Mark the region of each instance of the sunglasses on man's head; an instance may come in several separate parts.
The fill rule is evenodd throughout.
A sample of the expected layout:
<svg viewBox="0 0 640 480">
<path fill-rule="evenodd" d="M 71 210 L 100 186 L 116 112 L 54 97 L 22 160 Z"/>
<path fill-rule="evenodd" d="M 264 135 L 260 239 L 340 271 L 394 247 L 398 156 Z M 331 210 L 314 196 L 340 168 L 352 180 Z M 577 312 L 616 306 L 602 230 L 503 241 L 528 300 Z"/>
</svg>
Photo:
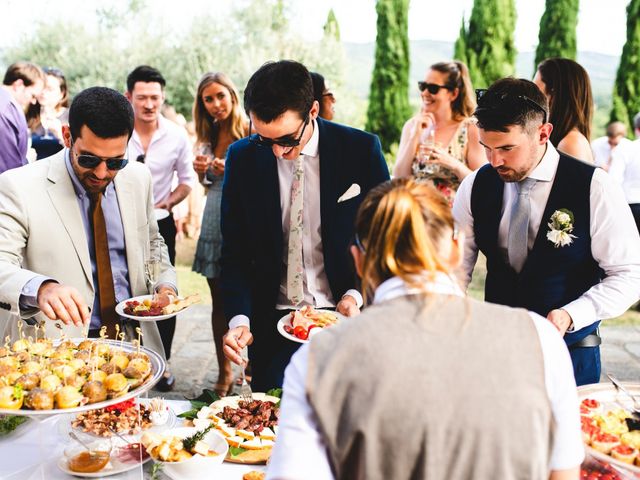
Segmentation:
<svg viewBox="0 0 640 480">
<path fill-rule="evenodd" d="M 422 81 L 418 81 L 418 87 L 420 92 L 424 92 L 426 89 L 430 94 L 435 95 L 441 90 L 439 89 L 445 89 L 450 90 L 450 87 L 443 85 L 435 84 Z"/>
<path fill-rule="evenodd" d="M 490 92 L 486 89 L 475 89 L 478 107 L 475 111 L 482 110 L 489 110 L 503 108 L 515 107 L 516 103 L 525 104 L 542 113 L 543 113 L 543 124 L 547 123 L 547 118 L 548 114 L 546 109 L 541 105 L 527 96 L 505 92 L 500 93 Z"/>
<path fill-rule="evenodd" d="M 101 162 L 105 162 L 109 170 L 120 170 L 126 166 L 128 162 L 128 158 L 102 158 L 94 155 L 86 154 L 76 154 L 76 158 L 79 165 L 84 168 L 89 169 L 93 169 L 97 167 Z M 71 142 L 71 149 L 73 149 L 73 139 Z"/>
<path fill-rule="evenodd" d="M 291 148 L 299 146 L 305 130 L 310 118 L 307 116 L 303 123 L 301 132 L 298 137 L 294 137 L 294 134 L 286 135 L 277 139 L 272 139 L 263 137 L 257 133 L 251 135 L 252 124 L 250 120 L 249 128 L 249 141 L 254 144 L 263 147 L 271 148 L 274 144 L 284 148 Z"/>
</svg>

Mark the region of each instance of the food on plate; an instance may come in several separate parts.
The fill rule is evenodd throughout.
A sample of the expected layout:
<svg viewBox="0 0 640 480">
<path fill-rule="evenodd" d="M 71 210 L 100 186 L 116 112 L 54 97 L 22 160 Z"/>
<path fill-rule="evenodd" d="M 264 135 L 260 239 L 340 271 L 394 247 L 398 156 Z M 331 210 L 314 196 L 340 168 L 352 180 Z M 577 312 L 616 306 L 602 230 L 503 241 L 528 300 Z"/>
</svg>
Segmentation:
<svg viewBox="0 0 640 480">
<path fill-rule="evenodd" d="M 38 410 L 46 410 L 53 409 L 54 403 L 54 396 L 53 392 L 43 389 L 39 388 L 35 388 L 26 394 L 24 402 L 24 406 L 29 409 Z"/>
<path fill-rule="evenodd" d="M 149 414 L 149 418 L 153 425 L 159 426 L 164 425 L 168 422 L 169 418 L 169 414 L 168 407 L 165 402 L 163 398 L 154 398 L 150 400 L 149 408 L 150 412 Z"/>
<path fill-rule="evenodd" d="M 311 306 L 305 306 L 298 310 L 292 311 L 289 318 L 289 324 L 284 326 L 284 330 L 288 333 L 302 340 L 307 340 L 313 328 L 323 328 L 334 324 L 338 321 L 338 317 L 334 312 L 320 311 L 316 310 Z"/>
<path fill-rule="evenodd" d="M 231 447 L 227 459 L 242 463 L 265 463 L 270 456 L 276 437 L 279 413 L 278 398 L 254 392 L 254 400 L 250 402 L 245 402 L 236 397 L 226 397 L 200 409 L 193 422 L 197 429 L 212 425 L 223 435 Z"/>
<path fill-rule="evenodd" d="M 24 393 L 21 387 L 17 386 L 5 386 L 0 388 L 0 408 L 7 409 L 16 410 L 21 408 L 23 404 L 24 398 Z"/>
<path fill-rule="evenodd" d="M 153 298 L 146 299 L 142 301 L 134 300 L 130 300 L 125 303 L 124 312 L 128 315 L 143 317 L 150 317 L 166 315 L 177 313 L 193 304 L 197 303 L 201 300 L 198 294 L 188 296 L 184 298 L 180 298 L 166 293 L 155 294 Z"/>
<path fill-rule="evenodd" d="M 620 444 L 612 449 L 610 453 L 612 457 L 616 459 L 629 464 L 633 464 L 637 456 L 638 450 L 634 448 L 627 445 Z"/>
<path fill-rule="evenodd" d="M 68 466 L 69 470 L 80 473 L 94 473 L 103 469 L 109 461 L 110 457 L 110 452 L 98 450 L 92 450 L 91 452 L 87 451 L 83 451 L 68 459 Z"/>
<path fill-rule="evenodd" d="M 130 443 L 121 447 L 117 449 L 115 454 L 119 461 L 126 463 L 139 463 L 140 461 L 144 462 L 150 456 L 149 454 L 141 443 L 136 442 L 134 443 Z"/>
<path fill-rule="evenodd" d="M 266 474 L 262 472 L 255 471 L 252 471 L 245 473 L 242 478 L 242 480 L 264 480 L 266 476 Z"/>
<path fill-rule="evenodd" d="M 73 408 L 87 404 L 100 402 L 123 395 L 146 382 L 152 373 L 151 361 L 145 352 L 129 352 L 111 343 L 90 339 L 82 340 L 77 346 L 72 340 L 63 340 L 57 347 L 51 340 L 41 339 L 34 340 L 30 338 L 16 341 L 11 347 L 7 342 L 4 347 L 0 347 L 0 355 L 0 409 L 19 409 L 44 410 Z"/>
<path fill-rule="evenodd" d="M 205 457 L 216 456 L 220 454 L 209 448 L 209 445 L 203 441 L 206 434 L 212 428 L 211 426 L 197 432 L 189 437 L 185 438 L 174 435 L 164 435 L 151 432 L 145 432 L 141 438 L 141 442 L 153 459 L 166 462 L 180 462 L 188 459 L 195 455 L 200 455 Z"/>
<path fill-rule="evenodd" d="M 84 432 L 103 437 L 112 437 L 114 431 L 121 435 L 129 435 L 138 433 L 142 430 L 146 430 L 152 426 L 150 418 L 150 409 L 143 404 L 137 405 L 134 400 L 129 400 L 103 409 L 92 410 L 78 414 L 72 422 L 72 428 L 80 429 Z"/>
</svg>

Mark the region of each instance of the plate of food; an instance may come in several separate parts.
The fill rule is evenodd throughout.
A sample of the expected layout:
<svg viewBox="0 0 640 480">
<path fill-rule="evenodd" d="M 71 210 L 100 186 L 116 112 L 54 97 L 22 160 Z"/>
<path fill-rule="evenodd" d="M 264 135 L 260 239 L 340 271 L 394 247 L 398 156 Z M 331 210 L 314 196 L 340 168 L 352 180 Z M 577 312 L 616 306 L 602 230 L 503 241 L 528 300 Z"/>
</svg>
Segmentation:
<svg viewBox="0 0 640 480">
<path fill-rule="evenodd" d="M 186 311 L 194 304 L 199 302 L 200 298 L 198 294 L 192 295 L 182 298 L 167 294 L 157 294 L 153 295 L 145 295 L 134 297 L 119 303 L 115 308 L 119 316 L 139 321 L 159 321 L 166 320 Z"/>
<path fill-rule="evenodd" d="M 580 409 L 583 441 L 589 454 L 597 459 L 634 473 L 640 474 L 640 419 L 634 417 L 631 408 L 631 400 L 627 397 L 618 393 L 611 384 L 595 384 L 577 388 L 581 402 Z M 625 388 L 633 394 L 640 395 L 640 384 L 626 384 Z"/>
<path fill-rule="evenodd" d="M 73 413 L 103 408 L 138 396 L 153 387 L 164 373 L 166 362 L 160 355 L 147 348 L 126 342 L 106 339 L 84 339 L 46 340 L 21 339 L 8 346 L 0 347 L 0 414 L 34 416 L 44 416 L 65 413 Z"/>
<path fill-rule="evenodd" d="M 277 322 L 277 331 L 284 337 L 292 341 L 300 343 L 307 343 L 310 337 L 314 335 L 323 329 L 336 323 L 345 317 L 339 313 L 331 310 L 316 309 L 310 306 L 305 306 L 298 310 L 295 310 L 284 316 Z"/>
<path fill-rule="evenodd" d="M 175 414 L 162 398 L 151 398 L 149 399 L 132 399 L 100 409 L 81 412 L 61 422 L 60 430 L 63 435 L 67 434 L 68 430 L 72 430 L 97 437 L 107 438 L 119 435 L 128 435 L 137 438 L 145 431 L 161 431 L 175 427 L 178 421 Z"/>
<path fill-rule="evenodd" d="M 144 447 L 131 437 L 124 436 L 108 439 L 95 439 L 87 441 L 86 437 L 83 441 L 91 450 L 76 442 L 66 447 L 63 456 L 58 459 L 57 465 L 60 470 L 69 475 L 92 478 L 100 478 L 117 474 L 139 468 L 151 458 Z"/>
<path fill-rule="evenodd" d="M 195 427 L 201 429 L 211 426 L 223 435 L 229 445 L 229 450 L 225 461 L 234 463 L 253 464 L 265 464 L 269 458 L 277 435 L 280 398 L 262 393 L 253 393 L 253 402 L 243 402 L 239 396 L 228 396 L 214 402 L 207 406 L 201 408 L 196 414 L 196 418 L 192 420 Z"/>
</svg>

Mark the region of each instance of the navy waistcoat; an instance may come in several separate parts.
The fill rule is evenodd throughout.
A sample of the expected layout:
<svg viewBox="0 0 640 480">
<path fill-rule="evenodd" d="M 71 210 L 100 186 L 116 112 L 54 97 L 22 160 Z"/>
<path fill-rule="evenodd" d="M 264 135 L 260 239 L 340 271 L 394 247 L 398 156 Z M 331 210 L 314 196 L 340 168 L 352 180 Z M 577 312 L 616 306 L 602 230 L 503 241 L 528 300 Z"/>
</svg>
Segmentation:
<svg viewBox="0 0 640 480">
<path fill-rule="evenodd" d="M 591 254 L 590 219 L 590 186 L 595 167 L 560 153 L 558 168 L 533 247 L 529 252 L 522 270 L 519 274 L 509 265 L 504 252 L 498 246 L 498 233 L 503 203 L 504 182 L 490 165 L 486 165 L 479 170 L 475 179 L 471 196 L 471 209 L 474 220 L 475 241 L 479 249 L 487 258 L 487 274 L 485 286 L 485 300 L 494 303 L 529 309 L 545 317 L 552 310 L 563 306 L 578 298 L 591 287 L 600 282 L 605 275 Z M 572 212 L 574 217 L 573 242 L 565 247 L 556 247 L 546 236 L 549 230 L 548 224 L 553 213 L 562 208 Z M 599 321 L 578 331 L 566 334 L 564 340 L 570 346 L 596 330 Z"/>
</svg>

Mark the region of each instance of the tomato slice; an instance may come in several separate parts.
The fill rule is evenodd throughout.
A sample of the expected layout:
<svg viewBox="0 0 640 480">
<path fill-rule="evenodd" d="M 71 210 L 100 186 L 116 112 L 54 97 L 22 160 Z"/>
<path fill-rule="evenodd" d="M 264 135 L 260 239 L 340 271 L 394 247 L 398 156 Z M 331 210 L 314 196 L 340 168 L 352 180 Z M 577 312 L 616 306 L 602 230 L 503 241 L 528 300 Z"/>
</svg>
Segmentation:
<svg viewBox="0 0 640 480">
<path fill-rule="evenodd" d="M 308 331 L 302 326 L 300 325 L 295 327 L 293 331 L 293 335 L 300 339 L 305 340 L 308 338 Z"/>
</svg>

